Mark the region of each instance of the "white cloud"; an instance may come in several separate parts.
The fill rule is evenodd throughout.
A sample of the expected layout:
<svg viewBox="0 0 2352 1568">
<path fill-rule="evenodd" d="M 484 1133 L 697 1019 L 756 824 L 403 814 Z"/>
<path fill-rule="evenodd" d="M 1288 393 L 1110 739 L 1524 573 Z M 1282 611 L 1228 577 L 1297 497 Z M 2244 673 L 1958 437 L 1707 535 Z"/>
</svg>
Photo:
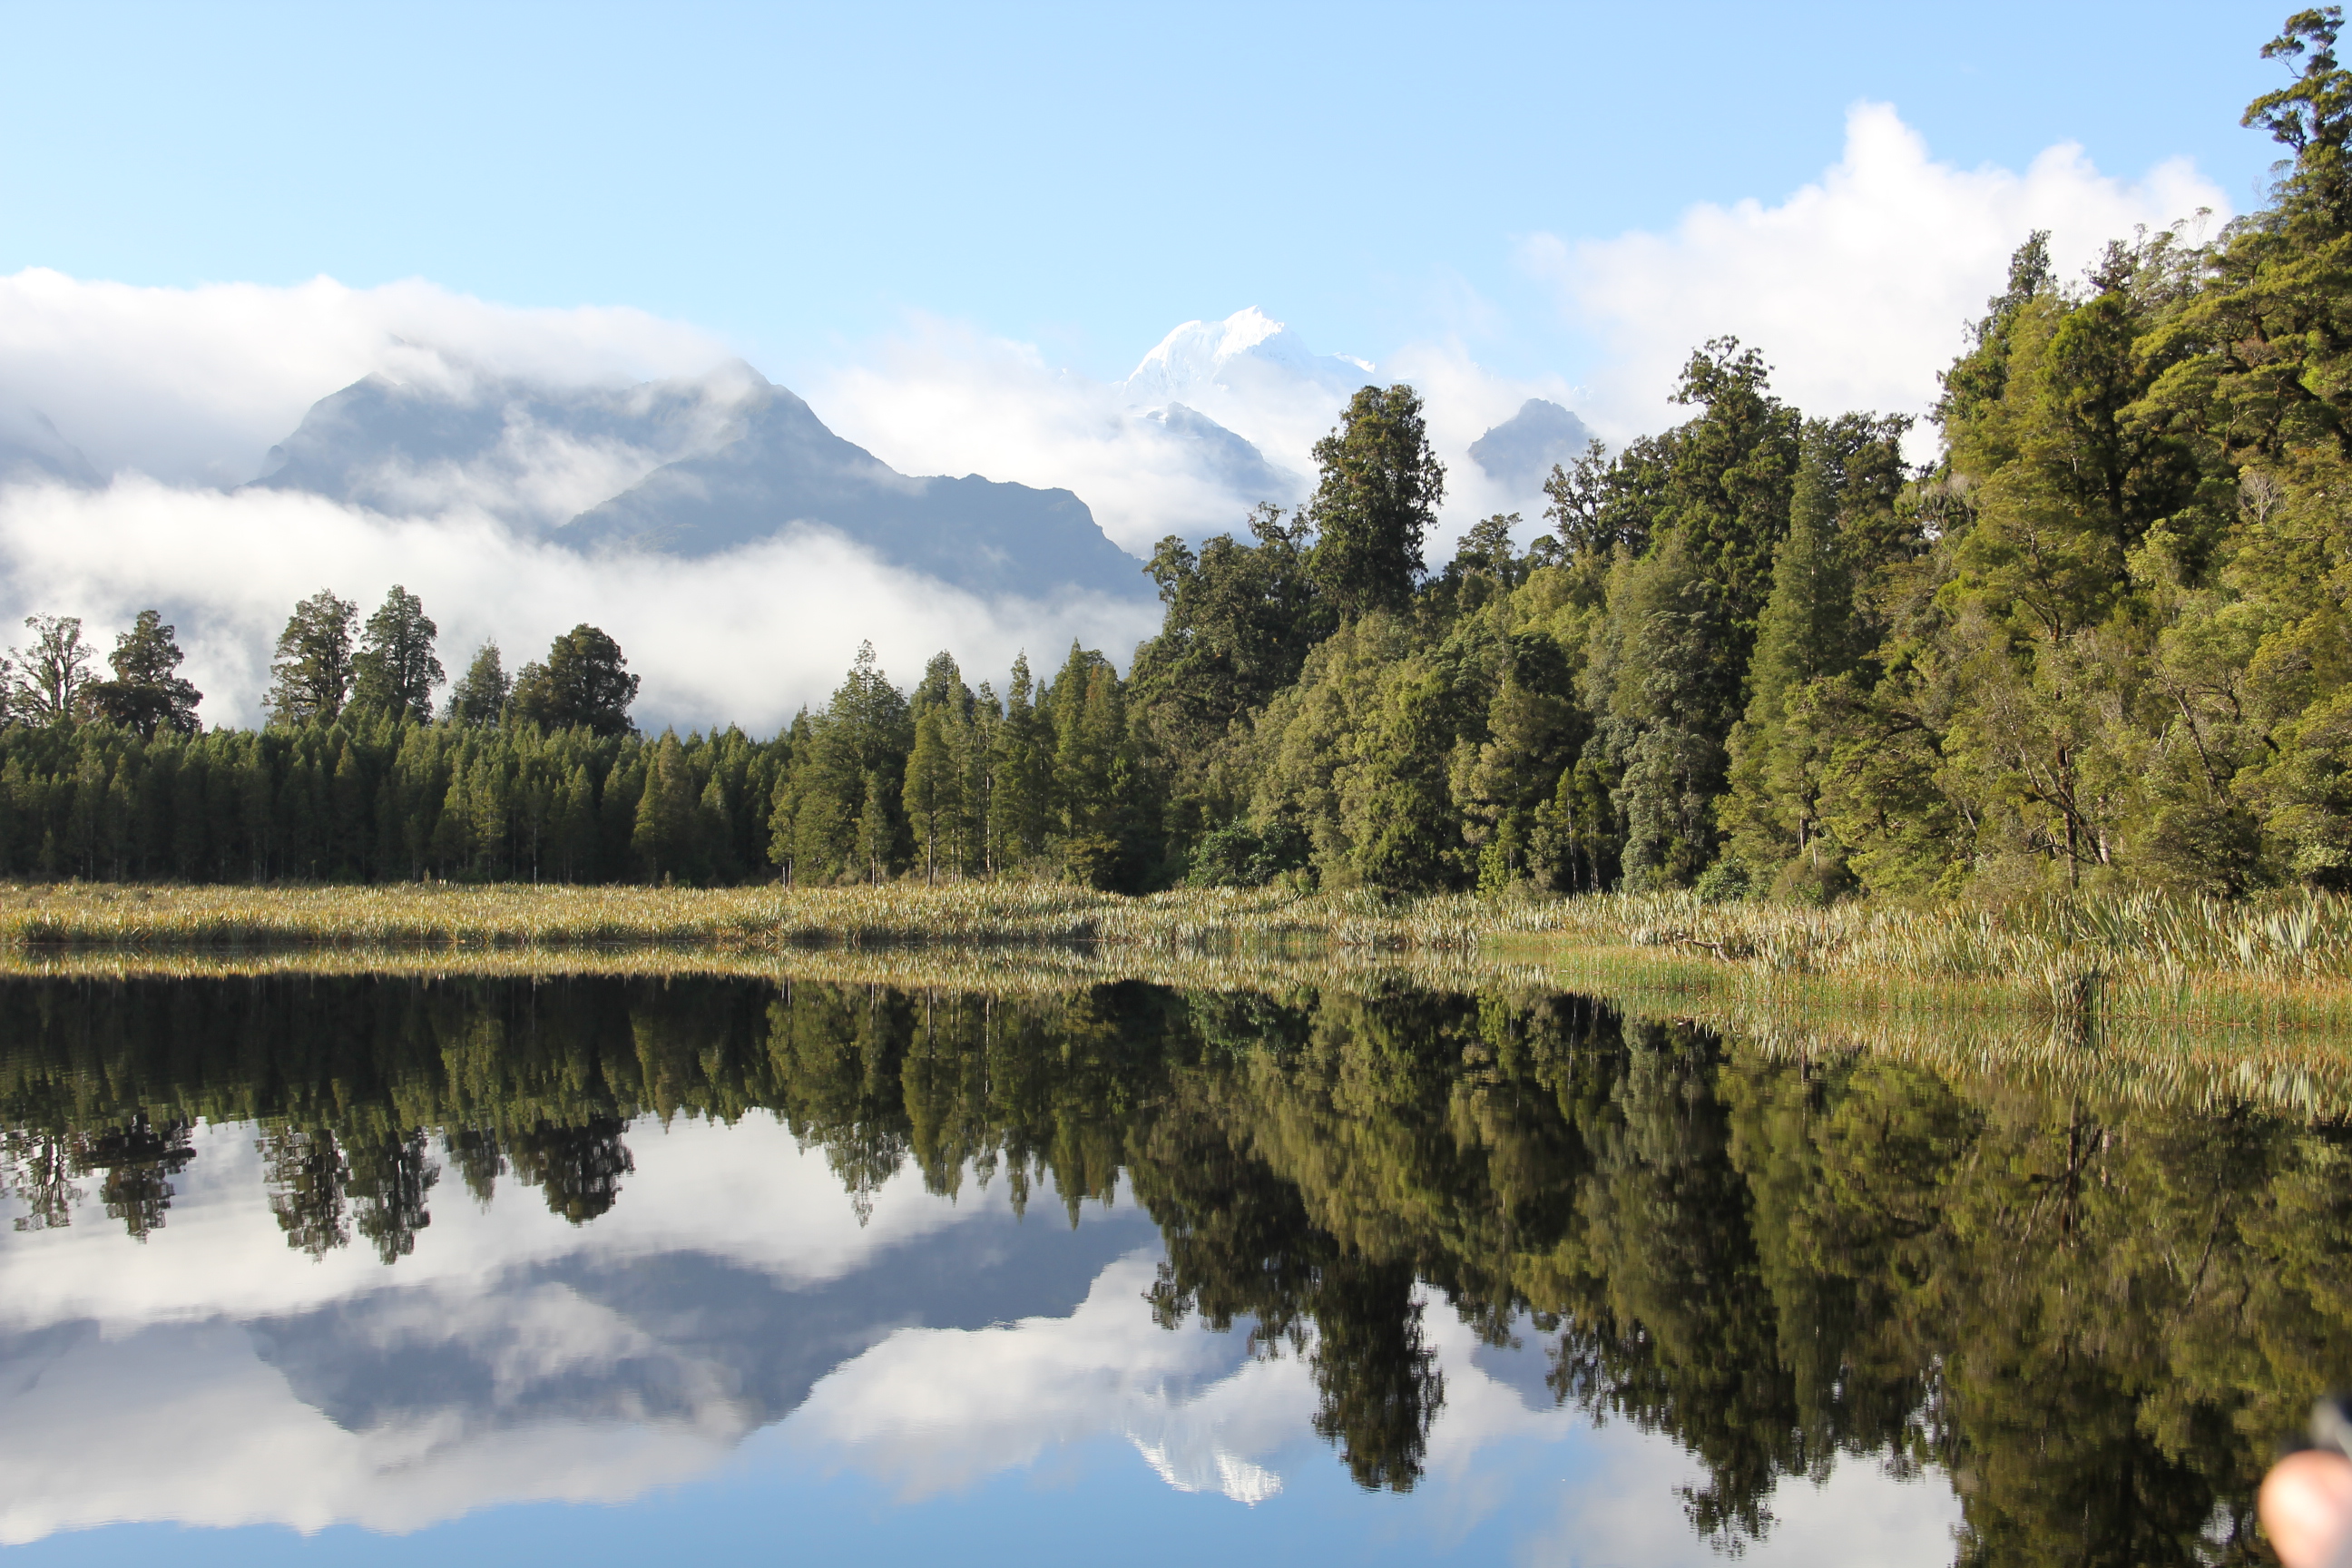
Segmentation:
<svg viewBox="0 0 2352 1568">
<path fill-rule="evenodd" d="M 1562 1492 L 1552 1528 L 1525 1543 L 1517 1557 L 1527 1564 L 1569 1563 L 1598 1568 L 1713 1568 L 1729 1555 L 1694 1531 L 1675 1489 L 1706 1486 L 1708 1478 L 1691 1455 L 1670 1439 L 1618 1423 L 1590 1433 L 1583 1445 L 1593 1462 Z M 1831 1563 L 1880 1563 L 1889 1568 L 1931 1568 L 1952 1562 L 1954 1537 L 1963 1521 L 1961 1504 L 1948 1478 L 1934 1468 L 1900 1479 L 1870 1458 L 1840 1455 L 1823 1480 L 1782 1477 L 1768 1500 L 1773 1521 L 1760 1541 L 1744 1542 L 1736 1560 L 1757 1567 Z"/>
<path fill-rule="evenodd" d="M 1147 556 L 1160 538 L 1172 532 L 1195 537 L 1241 527 L 1249 508 L 1261 499 L 1287 502 L 1293 496 L 1243 494 L 1220 480 L 1197 448 L 1128 407 L 1118 387 L 1050 366 L 1035 346 L 987 336 L 965 326 L 927 319 L 916 321 L 907 333 L 871 344 L 861 358 L 821 374 L 803 393 L 825 424 L 902 472 L 919 475 L 979 473 L 991 479 L 1072 490 L 1086 501 L 1106 533 L 1124 549 Z M 1299 459 L 1270 449 L 1265 456 L 1297 471 Z"/>
<path fill-rule="evenodd" d="M 0 628 L 36 612 L 82 616 L 100 647 L 151 605 L 179 626 L 188 675 L 207 694 L 203 714 L 212 723 L 257 721 L 271 646 L 296 600 L 326 585 L 371 610 L 395 581 L 419 595 L 439 626 L 441 657 L 454 678 L 482 639 L 496 637 L 512 670 L 582 620 L 613 634 L 645 682 L 635 714 L 642 728 L 736 722 L 762 734 L 785 722 L 802 703 L 822 704 L 865 638 L 874 641 L 884 668 L 906 685 L 942 647 L 955 655 L 971 680 L 997 679 L 1024 647 L 1034 665 L 1054 665 L 1073 637 L 1122 662 L 1156 623 L 1157 606 L 1082 594 L 1050 602 L 988 601 L 887 564 L 834 532 L 799 528 L 757 544 L 699 560 L 636 552 L 591 556 L 519 535 L 478 511 L 459 510 L 437 518 L 388 518 L 299 493 L 256 490 L 224 493 L 126 477 L 98 491 L 40 484 L 0 490 Z"/>
<path fill-rule="evenodd" d="M 447 1171 L 431 1194 L 432 1226 L 389 1274 L 363 1244 L 314 1258 L 289 1248 L 268 1205 L 264 1166 L 250 1124 L 210 1124 L 193 1134 L 196 1156 L 177 1177 L 166 1223 L 142 1245 L 130 1244 L 89 1183 L 69 1226 L 14 1234 L 0 1253 L 0 1330 L 24 1330 L 88 1320 L 114 1336 L 155 1324 L 288 1316 L 357 1300 L 388 1287 L 431 1289 L 452 1299 L 485 1289 L 505 1274 L 562 1259 L 607 1268 L 680 1251 L 723 1258 L 796 1287 L 822 1284 L 869 1268 L 881 1254 L 963 1224 L 998 1217 L 1002 1205 L 983 1199 L 955 1207 L 934 1200 L 910 1169 L 881 1185 L 862 1221 L 820 1150 L 804 1148 L 780 1121 L 756 1114 L 727 1126 L 682 1119 L 666 1129 L 652 1117 L 631 1123 L 623 1135 L 635 1165 L 614 1208 L 586 1227 L 551 1214 L 533 1191 L 502 1182 L 495 1204 L 478 1206 Z M 0 1197 L 0 1217 L 23 1214 L 21 1201 Z"/>
<path fill-rule="evenodd" d="M 1541 398 L 1580 412 L 1583 404 L 1577 390 L 1557 376 L 1529 381 L 1503 377 L 1477 363 L 1458 338 L 1412 344 L 1391 355 L 1385 366 L 1395 379 L 1412 384 L 1423 398 L 1431 444 L 1446 468 L 1447 494 L 1440 522 L 1441 539 L 1433 540 L 1425 552 L 1432 569 L 1441 567 L 1452 552 L 1449 542 L 1474 521 L 1498 513 L 1518 513 L 1525 523 L 1516 533 L 1521 545 L 1546 528 L 1541 513 L 1547 500 L 1539 491 L 1530 494 L 1489 478 L 1467 451 L 1469 447 L 1490 429 L 1516 416 L 1528 398 Z"/>
<path fill-rule="evenodd" d="M 890 1324 L 954 1311 L 966 1273 L 899 1262 L 945 1253 L 977 1269 L 1016 1269 L 1016 1223 L 1000 1192 L 942 1201 L 909 1168 L 881 1185 L 862 1225 L 822 1151 L 757 1114 L 731 1125 L 643 1118 L 625 1130 L 635 1165 L 617 1206 L 585 1227 L 566 1223 L 509 1178 L 484 1208 L 445 1171 L 414 1254 L 386 1270 L 362 1243 L 315 1261 L 289 1248 L 270 1211 L 250 1124 L 200 1128 L 164 1226 L 138 1246 L 103 1212 L 89 1180 L 70 1227 L 19 1233 L 0 1252 L 0 1334 L 13 1335 L 0 1404 L 0 1543 L 121 1521 L 414 1531 L 477 1509 L 539 1499 L 614 1504 L 709 1474 L 740 1451 L 744 1468 L 865 1475 L 915 1500 L 1052 1467 L 1081 1447 L 1115 1445 L 1171 1488 L 1255 1504 L 1294 1492 L 1312 1510 L 1348 1489 L 1339 1456 L 1310 1429 L 1318 1396 L 1304 1361 L 1249 1358 L 1240 1331 L 1160 1328 L 1144 1300 L 1161 1256 L 1150 1220 L 1124 1192 L 1074 1236 L 1053 1220 L 1019 1258 L 1087 1262 L 1076 1304 L 982 1328 L 897 1328 Z M 1547 1340 L 1522 1321 L 1517 1349 L 1489 1347 L 1424 1287 L 1423 1321 L 1446 1389 L 1414 1493 L 1381 1501 L 1381 1530 L 1455 1551 L 1472 1531 L 1498 1524 L 1528 1561 L 1703 1563 L 1713 1555 L 1691 1532 L 1674 1489 L 1701 1479 L 1696 1462 L 1669 1438 L 1618 1422 L 1597 1427 L 1549 1394 Z M 1940 1562 L 1959 1510 L 1942 1477 L 1899 1483 L 1866 1459 L 1841 1459 L 1826 1485 L 1783 1479 L 1757 1561 Z M 740 1446 L 782 1410 L 764 1399 L 740 1331 L 607 1284 L 694 1275 L 715 1259 L 780 1287 L 753 1336 L 772 1349 L 805 1324 L 830 1366 L 763 1444 Z M 801 1319 L 791 1303 L 827 1286 L 854 1316 L 837 1341 L 826 1309 Z"/>
<path fill-rule="evenodd" d="M 0 279 L 0 416 L 38 412 L 104 473 L 131 469 L 182 483 L 237 484 L 256 477 L 268 448 L 292 431 L 312 402 L 375 371 L 404 382 L 449 383 L 478 374 L 602 385 L 707 372 L 729 354 L 714 334 L 631 309 L 530 310 L 490 304 L 416 279 L 362 290 L 323 277 L 289 289 L 236 283 L 169 289 L 75 279 L 41 268 Z"/>
<path fill-rule="evenodd" d="M 812 405 L 829 426 L 906 473 L 984 473 L 990 478 L 1071 489 L 1087 502 L 1107 533 L 1125 548 L 1146 555 L 1159 538 L 1172 531 L 1194 539 L 1239 529 L 1259 500 L 1286 504 L 1304 499 L 1315 470 L 1312 445 L 1334 426 L 1348 396 L 1337 379 L 1287 363 L 1239 355 L 1155 390 L 1160 402 L 1171 395 L 1256 446 L 1265 458 L 1297 481 L 1278 493 L 1248 490 L 1223 481 L 1200 451 L 1139 414 L 1130 388 L 1052 367 L 1038 349 L 935 321 L 919 321 L 905 334 L 869 345 L 858 358 L 818 377 L 807 390 Z M 1448 468 L 1448 498 L 1431 554 L 1442 562 L 1445 537 L 1496 510 L 1521 510 L 1534 522 L 1530 499 L 1492 483 L 1467 456 L 1467 446 L 1533 396 L 1569 402 L 1571 391 L 1559 377 L 1519 382 L 1478 366 L 1457 339 L 1407 344 L 1364 378 L 1411 381 L 1425 397 L 1433 444 Z"/>
<path fill-rule="evenodd" d="M 2100 174 L 2076 144 L 2050 147 L 2021 174 L 1996 167 L 1965 170 L 1933 161 L 1922 138 L 1888 105 L 1862 103 L 1849 112 L 1844 156 L 1820 179 L 1777 204 L 1695 205 L 1671 232 L 1572 241 L 1544 234 L 1526 244 L 1524 261 L 1556 282 L 1569 316 L 1594 331 L 1604 348 L 1591 415 L 1616 437 L 1655 429 L 1688 416 L 1666 402 L 1681 363 L 1704 339 L 1729 333 L 1761 350 L 1775 367 L 1775 387 L 1808 412 L 1924 412 L 1937 395 L 1936 374 L 1961 346 L 1963 326 L 2004 283 L 2007 258 L 2032 229 L 2048 228 L 2061 270 L 2071 278 L 2111 238 L 2129 239 L 2137 224 L 2157 228 L 2210 207 L 2216 225 L 2229 213 L 2225 195 L 2183 159 L 2164 163 L 2135 183 Z"/>
<path fill-rule="evenodd" d="M 1296 1361 L 1257 1362 L 1247 1357 L 1240 1333 L 1211 1333 L 1193 1324 L 1172 1332 L 1160 1329 L 1143 1304 L 1156 1273 L 1158 1247 L 1115 1262 L 1097 1278 L 1086 1300 L 1066 1318 L 1037 1317 L 981 1330 L 902 1329 L 822 1379 L 789 1424 L 803 1448 L 895 1484 L 903 1500 L 968 1487 L 982 1478 L 1035 1464 L 1048 1450 L 1108 1434 L 1125 1437 L 1167 1482 L 1181 1491 L 1217 1491 L 1251 1504 L 1278 1493 L 1282 1480 L 1265 1461 L 1306 1427 L 1316 1405 L 1313 1390 Z"/>
<path fill-rule="evenodd" d="M 414 1253 L 387 1270 L 362 1241 L 315 1259 L 289 1248 L 271 1212 L 251 1124 L 200 1127 L 164 1225 L 134 1245 L 87 1179 L 71 1226 L 15 1234 L 0 1253 L 0 1335 L 10 1336 L 0 1399 L 0 1545 L 120 1521 L 413 1531 L 478 1508 L 541 1499 L 615 1503 L 710 1472 L 758 1423 L 777 1418 L 741 1374 L 749 1346 L 687 1312 L 635 1310 L 599 1283 L 720 1263 L 772 1279 L 785 1301 L 831 1285 L 875 1304 L 870 1333 L 836 1334 L 835 1353 L 852 1358 L 890 1321 L 956 1306 L 933 1270 L 891 1271 L 919 1248 L 949 1248 L 981 1269 L 997 1266 L 1018 1223 L 1000 1190 L 942 1201 L 910 1167 L 880 1185 L 861 1219 L 821 1148 L 803 1145 L 776 1120 L 755 1114 L 732 1124 L 640 1118 L 624 1134 L 635 1163 L 615 1208 L 585 1226 L 568 1223 L 509 1177 L 485 1207 L 444 1171 Z M 1150 1228 L 1131 1205 L 1107 1214 L 1090 1205 L 1086 1237 L 1054 1229 L 1051 1245 L 1116 1257 Z M 302 1345 L 330 1345 L 325 1404 Z M 411 1387 L 383 1361 L 445 1369 Z M 23 1206 L 0 1197 L 0 1220 Z"/>
</svg>

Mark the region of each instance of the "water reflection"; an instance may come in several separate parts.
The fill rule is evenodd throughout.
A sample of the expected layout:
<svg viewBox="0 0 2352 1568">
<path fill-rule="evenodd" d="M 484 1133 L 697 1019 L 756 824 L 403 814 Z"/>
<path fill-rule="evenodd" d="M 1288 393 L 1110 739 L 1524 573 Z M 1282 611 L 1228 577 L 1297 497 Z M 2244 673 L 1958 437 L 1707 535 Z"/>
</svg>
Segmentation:
<svg viewBox="0 0 2352 1568">
<path fill-rule="evenodd" d="M 0 1247 L 0 1400 L 8 1438 L 7 1539 L 113 1518 L 414 1526 L 494 1500 L 625 1497 L 690 1474 L 786 1416 L 813 1449 L 923 1496 L 1093 1432 L 1116 1431 L 1171 1485 L 1262 1503 L 1282 1489 L 1278 1451 L 1311 1432 L 1369 1491 L 1411 1492 L 1444 1453 L 1448 1421 L 1473 1445 L 1602 1421 L 1656 1436 L 1681 1455 L 1683 1529 L 1720 1546 L 1775 1539 L 1852 1466 L 1890 1476 L 1933 1522 L 1935 1495 L 1957 1495 L 1964 1561 L 2254 1561 L 2250 1493 L 2273 1438 L 2320 1388 L 2352 1380 L 2346 1138 L 2334 1123 L 1952 1076 L 1867 1055 L 1802 1060 L 1542 992 L 1455 995 L 1388 983 L 1271 995 L 1115 985 L 1012 996 L 729 982 L 303 980 L 0 985 L 0 1094 L 13 1235 Z M 135 1408 L 178 1442 L 100 1476 L 42 1455 L 89 1412 Z"/>
</svg>

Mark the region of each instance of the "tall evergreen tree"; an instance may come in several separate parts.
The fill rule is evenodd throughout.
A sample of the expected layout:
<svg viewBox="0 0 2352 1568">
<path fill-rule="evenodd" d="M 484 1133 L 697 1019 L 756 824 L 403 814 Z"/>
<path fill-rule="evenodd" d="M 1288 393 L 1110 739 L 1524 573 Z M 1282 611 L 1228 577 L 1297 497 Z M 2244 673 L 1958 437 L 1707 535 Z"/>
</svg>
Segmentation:
<svg viewBox="0 0 2352 1568">
<path fill-rule="evenodd" d="M 419 723 L 430 722 L 433 717 L 433 691 L 446 678 L 434 648 L 438 627 L 424 612 L 419 597 L 394 584 L 382 606 L 366 621 L 353 661 L 352 705 L 364 710 Z"/>
<path fill-rule="evenodd" d="M 640 678 L 626 671 L 626 661 L 617 643 L 600 629 L 583 623 L 555 639 L 545 663 L 530 663 L 516 677 L 511 698 L 515 717 L 547 730 L 583 728 L 599 736 L 614 736 L 635 732 L 627 712 L 638 693 Z"/>
<path fill-rule="evenodd" d="M 1052 736 L 1035 708 L 1032 674 L 1024 653 L 1015 656 L 1003 719 L 996 732 L 995 754 L 992 761 L 992 829 L 1000 868 L 1019 865 L 1043 852 L 1051 806 Z"/>
<path fill-rule="evenodd" d="M 1749 673 L 1749 703 L 1729 739 L 1728 791 L 1721 812 L 1736 854 L 1754 872 L 1795 877 L 1780 889 L 1820 898 L 1846 885 L 1843 853 L 1824 837 L 1821 800 L 1832 738 L 1793 715 L 1791 704 L 1810 685 L 1853 670 L 1869 651 L 1871 627 L 1856 595 L 1864 574 L 1883 564 L 1884 553 L 1903 542 L 1885 521 L 1904 472 L 1898 446 L 1908 421 L 1847 416 L 1836 421 L 1807 421 L 1787 532 L 1776 548 L 1774 586 L 1762 616 Z"/>
<path fill-rule="evenodd" d="M 463 677 L 451 688 L 446 717 L 457 724 L 485 726 L 499 723 L 504 713 L 513 686 L 504 668 L 500 648 L 494 639 L 479 647 Z"/>
<path fill-rule="evenodd" d="M 888 791 L 880 769 L 865 773 L 863 800 L 856 824 L 855 851 L 859 868 L 869 881 L 877 885 L 886 879 L 893 868 L 897 833 L 889 805 Z"/>
<path fill-rule="evenodd" d="M 89 669 L 93 651 L 83 639 L 79 617 L 35 614 L 26 618 L 25 625 L 36 634 L 29 644 L 12 651 L 14 675 L 7 702 L 12 714 L 25 723 L 41 725 L 79 719 L 92 679 Z"/>
<path fill-rule="evenodd" d="M 914 742 L 907 765 L 902 795 L 903 809 L 912 828 L 927 881 L 937 882 L 944 844 L 950 870 L 959 869 L 953 837 L 961 808 L 961 773 L 950 744 L 951 710 L 945 702 L 925 706 L 916 722 Z"/>
<path fill-rule="evenodd" d="M 356 605 L 323 589 L 299 603 L 278 638 L 271 668 L 273 681 L 264 700 L 275 721 L 285 725 L 332 720 L 340 715 L 349 697 L 352 679 L 352 625 Z"/>
<path fill-rule="evenodd" d="M 101 717 L 151 740 L 163 730 L 193 735 L 202 728 L 194 712 L 204 694 L 176 671 L 184 657 L 174 638 L 175 628 L 161 622 L 159 612 L 150 609 L 140 612 L 132 627 L 120 635 L 109 659 L 114 679 L 92 683 L 87 694 L 91 708 Z"/>
<path fill-rule="evenodd" d="M 1422 546 L 1444 495 L 1444 470 L 1428 442 L 1421 399 L 1411 386 L 1401 384 L 1386 388 L 1366 386 L 1354 395 L 1338 426 L 1313 448 L 1321 477 L 1308 509 L 1318 535 L 1311 558 L 1311 574 L 1321 593 L 1339 615 L 1349 617 L 1377 607 L 1399 608 L 1407 603 L 1424 567 Z"/>
</svg>

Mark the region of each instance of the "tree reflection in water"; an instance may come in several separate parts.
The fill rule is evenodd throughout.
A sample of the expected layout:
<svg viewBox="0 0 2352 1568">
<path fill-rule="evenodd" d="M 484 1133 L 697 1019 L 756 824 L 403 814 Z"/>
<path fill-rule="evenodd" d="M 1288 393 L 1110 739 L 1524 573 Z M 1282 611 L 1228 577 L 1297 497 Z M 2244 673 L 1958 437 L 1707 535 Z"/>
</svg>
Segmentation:
<svg viewBox="0 0 2352 1568">
<path fill-rule="evenodd" d="M 573 1225 L 592 1223 L 624 1197 L 632 1119 L 775 1114 L 825 1155 L 862 1216 L 885 1182 L 911 1168 L 940 1195 L 1002 1174 L 1016 1207 L 1050 1189 L 1070 1212 L 1126 1183 L 1162 1231 L 1166 1255 L 1147 1306 L 1161 1323 L 1245 1327 L 1255 1354 L 1303 1358 L 1318 1395 L 1314 1425 L 1365 1488 L 1413 1487 L 1445 1394 L 1423 1316 L 1452 1310 L 1492 1342 L 1544 1335 L 1558 1399 L 1673 1437 L 1705 1474 L 1685 1499 L 1695 1527 L 1726 1545 L 1767 1532 L 1780 1480 L 1824 1475 L 1842 1456 L 1947 1474 L 1963 1500 L 1965 1562 L 2257 1562 L 2249 1499 L 2272 1442 L 2321 1389 L 2352 1380 L 2352 1169 L 2341 1124 L 2258 1111 L 2103 1101 L 2088 1090 L 1953 1079 L 1866 1054 L 1795 1060 L 1556 994 L 1445 994 L 1393 984 L 1272 995 L 1108 986 L 996 996 L 725 981 L 410 982 L 310 979 L 284 982 L 0 984 L 0 1121 L 19 1230 L 67 1224 L 93 1176 L 106 1213 L 141 1239 L 163 1226 L 198 1121 L 251 1122 L 287 1244 L 318 1257 L 362 1240 L 391 1265 L 416 1248 L 445 1168 L 480 1204 L 509 1175 Z"/>
</svg>

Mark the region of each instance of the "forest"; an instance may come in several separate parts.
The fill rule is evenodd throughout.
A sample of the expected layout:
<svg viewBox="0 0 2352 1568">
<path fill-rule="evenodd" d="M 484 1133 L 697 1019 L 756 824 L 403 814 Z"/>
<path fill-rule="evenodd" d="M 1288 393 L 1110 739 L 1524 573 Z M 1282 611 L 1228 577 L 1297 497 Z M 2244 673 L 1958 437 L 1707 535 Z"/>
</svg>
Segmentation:
<svg viewBox="0 0 2352 1568">
<path fill-rule="evenodd" d="M 1509 515 L 1475 524 L 1444 563 L 1424 557 L 1446 485 L 1412 387 L 1364 387 L 1317 449 L 1318 486 L 1299 508 L 1259 507 L 1242 535 L 1163 541 L 1149 565 L 1166 611 L 1124 674 L 1098 649 L 974 687 L 944 652 L 903 689 L 864 650 L 830 701 L 776 735 L 636 733 L 626 716 L 636 685 L 611 637 L 582 625 L 511 678 L 488 646 L 446 697 L 425 607 L 398 587 L 366 622 L 330 591 L 302 602 L 279 641 L 265 727 L 199 732 L 172 627 L 146 613 L 96 673 L 78 621 L 38 616 L 9 670 L 9 724 L 0 731 L 0 876 L 184 880 L 503 879 L 798 884 L 1042 875 L 1132 892 L 1181 884 L 1545 891 L 1670 889 L 1816 904 L 1851 896 L 1995 900 L 2083 889 L 2216 895 L 2352 886 L 2352 94 L 2334 7 L 2297 14 L 2263 51 L 2290 73 L 2243 116 L 2285 152 L 2268 205 L 2204 237 L 2200 218 L 2115 240 L 2079 278 L 2060 276 L 2044 233 L 2027 235 L 1941 384 L 1927 431 L 1902 416 L 1798 409 L 1776 395 L 1762 351 L 1725 337 L 1693 353 L 1675 391 L 1685 422 L 1553 470 L 1540 534 Z"/>
</svg>

